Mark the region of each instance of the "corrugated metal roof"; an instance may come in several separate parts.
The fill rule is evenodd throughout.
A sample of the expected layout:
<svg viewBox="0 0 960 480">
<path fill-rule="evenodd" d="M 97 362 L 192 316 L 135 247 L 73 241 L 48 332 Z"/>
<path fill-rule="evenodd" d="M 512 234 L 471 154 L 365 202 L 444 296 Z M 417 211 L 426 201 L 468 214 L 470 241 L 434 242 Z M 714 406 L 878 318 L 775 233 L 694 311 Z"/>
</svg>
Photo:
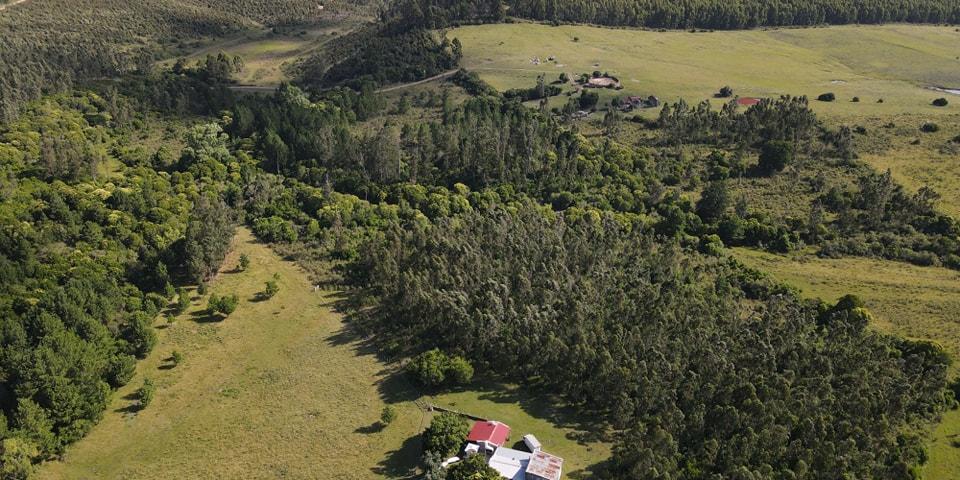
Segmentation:
<svg viewBox="0 0 960 480">
<path fill-rule="evenodd" d="M 563 459 L 559 457 L 546 453 L 542 451 L 538 451 L 531 456 L 529 463 L 526 469 L 526 474 L 531 474 L 546 480 L 559 480 L 561 476 L 562 470 Z"/>
</svg>

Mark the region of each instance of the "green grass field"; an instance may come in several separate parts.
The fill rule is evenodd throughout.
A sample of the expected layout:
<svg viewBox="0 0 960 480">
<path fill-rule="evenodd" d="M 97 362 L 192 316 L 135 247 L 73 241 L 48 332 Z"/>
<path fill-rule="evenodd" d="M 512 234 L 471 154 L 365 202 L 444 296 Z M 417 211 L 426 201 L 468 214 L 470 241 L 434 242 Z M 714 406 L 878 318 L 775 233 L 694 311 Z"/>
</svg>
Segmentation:
<svg viewBox="0 0 960 480">
<path fill-rule="evenodd" d="M 238 293 L 242 300 L 236 312 L 223 321 L 209 321 L 204 311 L 206 299 L 195 299 L 191 308 L 171 325 L 158 319 L 160 341 L 153 353 L 139 364 L 137 376 L 117 393 L 103 420 L 84 439 L 68 448 L 63 460 L 41 465 L 37 479 L 170 479 L 259 478 L 326 479 L 410 478 L 416 475 L 421 451 L 419 436 L 430 417 L 416 405 L 417 400 L 450 404 L 511 423 L 515 429 L 536 433 L 551 450 L 569 456 L 568 472 L 605 460 L 609 447 L 593 443 L 582 446 L 577 441 L 586 435 L 545 404 L 511 400 L 515 388 L 469 390 L 432 399 L 422 397 L 393 364 L 382 363 L 369 346 L 345 333 L 342 317 L 331 309 L 336 293 L 314 291 L 305 272 L 254 240 L 249 230 L 241 229 L 219 276 L 211 283 L 214 294 Z M 158 386 L 154 401 L 141 411 L 132 395 L 147 376 Z M 253 299 L 275 273 L 279 276 L 280 293 L 265 302 Z M 387 403 L 397 406 L 399 418 L 382 430 L 378 424 L 380 412 Z M 252 258 L 249 271 L 233 272 L 241 252 Z M 170 358 L 174 350 L 183 354 L 184 362 L 174 367 Z"/>
<path fill-rule="evenodd" d="M 957 106 L 939 109 L 929 104 L 935 98 L 947 95 L 925 89 L 930 86 L 960 87 L 960 33 L 951 27 L 892 25 L 694 33 L 674 31 L 662 32 L 582 26 L 561 26 L 523 23 L 461 27 L 447 34 L 460 39 L 464 47 L 464 66 L 477 72 L 498 89 L 533 86 L 537 75 L 543 73 L 553 80 L 563 71 L 572 76 L 597 70 L 618 76 L 625 89 L 611 95 L 655 95 L 668 102 L 682 98 L 694 103 L 711 97 L 721 87 L 728 84 L 741 96 L 774 97 L 783 94 L 815 96 L 825 92 L 835 92 L 839 101 L 832 103 L 815 102 L 817 112 L 847 119 L 903 114 L 944 115 L 960 107 L 960 96 L 955 96 Z M 531 61 L 535 56 L 545 61 L 553 55 L 556 61 L 535 65 Z M 849 101 L 855 96 L 861 97 L 859 104 Z"/>
<path fill-rule="evenodd" d="M 786 256 L 738 248 L 732 251 L 736 257 L 748 265 L 770 274 L 776 279 L 800 289 L 805 296 L 833 301 L 846 294 L 853 293 L 863 298 L 876 320 L 875 327 L 885 331 L 911 338 L 931 340 L 940 344 L 956 359 L 960 359 L 960 272 L 942 268 L 920 267 L 898 262 L 867 259 L 823 259 L 808 255 Z M 925 478 L 935 480 L 960 479 L 960 449 L 951 445 L 952 440 L 960 440 L 960 409 L 948 413 L 931 434 L 929 445 L 930 460 L 925 467 Z M 952 375 L 960 374 L 960 361 L 952 365 Z"/>
</svg>

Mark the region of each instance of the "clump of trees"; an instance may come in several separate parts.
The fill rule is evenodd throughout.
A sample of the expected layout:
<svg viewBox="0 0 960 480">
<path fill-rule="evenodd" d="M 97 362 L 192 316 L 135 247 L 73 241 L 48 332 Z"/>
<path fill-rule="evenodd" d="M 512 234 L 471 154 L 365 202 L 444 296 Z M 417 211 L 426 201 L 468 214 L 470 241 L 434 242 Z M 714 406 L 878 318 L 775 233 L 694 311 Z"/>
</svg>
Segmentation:
<svg viewBox="0 0 960 480">
<path fill-rule="evenodd" d="M 439 349 L 433 349 L 415 356 L 406 366 L 406 371 L 419 381 L 423 385 L 431 387 L 437 387 L 445 384 L 460 385 L 468 383 L 473 379 L 474 369 L 470 362 L 460 356 L 449 356 Z"/>
<path fill-rule="evenodd" d="M 217 273 L 226 255 L 235 231 L 232 211 L 221 198 L 211 195 L 203 195 L 196 201 L 188 224 L 184 241 L 185 264 L 189 275 L 197 282 L 204 282 Z"/>
<path fill-rule="evenodd" d="M 941 97 L 934 100 L 933 99 L 932 105 L 939 107 L 944 107 L 948 106 L 949 102 L 946 98 Z"/>
</svg>

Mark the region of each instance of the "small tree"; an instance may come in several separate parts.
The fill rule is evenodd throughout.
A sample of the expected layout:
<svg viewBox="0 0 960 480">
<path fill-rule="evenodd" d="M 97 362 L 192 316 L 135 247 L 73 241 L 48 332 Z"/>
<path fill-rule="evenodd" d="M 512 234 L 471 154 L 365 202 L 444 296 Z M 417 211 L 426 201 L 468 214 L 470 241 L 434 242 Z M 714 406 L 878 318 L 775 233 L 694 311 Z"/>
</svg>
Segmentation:
<svg viewBox="0 0 960 480">
<path fill-rule="evenodd" d="M 559 81 L 564 84 L 569 83 L 570 79 L 567 73 L 566 72 L 562 72 L 559 76 Z"/>
<path fill-rule="evenodd" d="M 446 379 L 446 374 L 448 359 L 446 355 L 439 349 L 433 349 L 417 356 L 407 365 L 406 369 L 410 373 L 421 383 L 427 386 L 435 387 L 443 384 Z"/>
<path fill-rule="evenodd" d="M 181 287 L 176 290 L 177 299 L 177 303 L 175 304 L 174 311 L 177 314 L 181 314 L 186 311 L 189 307 L 191 302 L 189 294 L 185 288 Z"/>
<path fill-rule="evenodd" d="M 439 454 L 443 457 L 448 457 L 456 453 L 465 440 L 469 432 L 469 426 L 466 420 L 459 415 L 447 412 L 443 412 L 432 419 L 430 424 L 423 434 L 424 444 L 424 448 L 426 452 L 434 452 Z"/>
<path fill-rule="evenodd" d="M 728 98 L 732 97 L 734 93 L 732 88 L 729 86 L 725 86 L 721 88 L 720 89 L 718 93 L 718 97 L 723 98 Z"/>
<path fill-rule="evenodd" d="M 380 420 L 381 426 L 385 427 L 391 424 L 396 419 L 398 415 L 396 409 L 391 405 L 386 405 L 383 409 L 381 413 Z"/>
<path fill-rule="evenodd" d="M 449 357 L 446 373 L 448 380 L 457 384 L 464 384 L 468 383 L 472 380 L 474 373 L 474 368 L 465 358 L 458 356 Z"/>
<path fill-rule="evenodd" d="M 155 393 L 155 386 L 150 378 L 145 378 L 142 386 L 137 390 L 136 395 L 141 409 L 145 408 L 151 403 Z"/>
<path fill-rule="evenodd" d="M 932 103 L 932 105 L 939 107 L 944 107 L 948 106 L 949 102 L 946 98 L 937 98 L 939 99 L 935 99 Z"/>
<path fill-rule="evenodd" d="M 239 297 L 235 294 L 221 297 L 212 293 L 208 301 L 208 313 L 213 314 L 221 314 L 225 316 L 228 316 L 234 312 L 239 302 Z"/>
<path fill-rule="evenodd" d="M 758 166 L 763 171 L 767 173 L 773 173 L 781 171 L 793 161 L 794 149 L 791 143 L 784 141 L 770 141 L 763 145 Z"/>
<path fill-rule="evenodd" d="M 183 357 L 182 353 L 176 350 L 174 351 L 173 351 L 171 356 L 171 360 L 174 366 L 176 366 L 183 362 Z"/>
<path fill-rule="evenodd" d="M 239 270 L 241 271 L 245 271 L 249 268 L 250 264 L 250 259 L 248 255 L 244 253 L 243 252 L 240 256 L 239 261 Z"/>
<path fill-rule="evenodd" d="M 484 456 L 480 455 L 474 455 L 464 461 L 457 463 L 450 467 L 446 476 L 447 480 L 499 480 L 501 477 L 498 471 L 488 465 Z"/>
<path fill-rule="evenodd" d="M 713 223 L 720 219 L 726 211 L 729 206 L 730 200 L 729 192 L 725 181 L 722 180 L 709 183 L 703 192 L 701 198 L 696 205 L 696 212 L 705 223 Z"/>
<path fill-rule="evenodd" d="M 816 98 L 820 101 L 825 102 L 832 102 L 836 100 L 836 96 L 835 94 L 831 92 L 832 93 L 823 93 Z"/>
</svg>

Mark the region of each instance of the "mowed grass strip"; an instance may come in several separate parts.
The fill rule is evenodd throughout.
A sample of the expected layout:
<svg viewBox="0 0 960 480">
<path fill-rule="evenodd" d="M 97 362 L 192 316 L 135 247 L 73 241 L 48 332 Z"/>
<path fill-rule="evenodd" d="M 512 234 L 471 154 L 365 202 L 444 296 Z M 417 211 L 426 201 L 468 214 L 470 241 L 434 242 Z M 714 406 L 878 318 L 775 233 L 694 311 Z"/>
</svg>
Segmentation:
<svg viewBox="0 0 960 480">
<path fill-rule="evenodd" d="M 830 91 L 837 95 L 836 103 L 813 102 L 817 112 L 846 120 L 906 113 L 939 116 L 951 110 L 931 106 L 932 99 L 950 95 L 926 89 L 931 86 L 960 88 L 960 33 L 953 27 L 902 25 L 872 26 L 842 26 L 823 28 L 707 32 L 693 33 L 678 31 L 660 32 L 580 26 L 561 26 L 521 23 L 461 27 L 448 32 L 449 38 L 459 38 L 464 47 L 464 66 L 477 72 L 498 89 L 533 87 L 537 75 L 544 74 L 552 81 L 563 71 L 573 76 L 598 70 L 617 76 L 625 88 L 620 91 L 604 91 L 604 100 L 615 95 L 655 95 L 670 103 L 684 97 L 691 104 L 710 97 L 726 84 L 742 96 L 775 97 L 785 94 L 815 96 Z M 537 65 L 531 61 L 537 57 L 544 63 Z"/>
<path fill-rule="evenodd" d="M 858 258 L 838 259 L 823 259 L 808 255 L 785 256 L 736 247 L 733 251 L 735 257 L 750 266 L 770 274 L 776 279 L 798 288 L 807 297 L 833 301 L 848 293 L 856 294 L 864 300 L 877 321 L 875 328 L 910 338 L 930 340 L 942 345 L 955 360 L 951 375 L 960 375 L 960 272 L 941 268 L 915 266 L 899 262 Z M 928 445 L 929 460 L 924 467 L 924 478 L 943 480 L 955 480 L 960 478 L 960 410 L 948 411 L 930 434 Z"/>
<path fill-rule="evenodd" d="M 221 322 L 209 322 L 202 311 L 206 300 L 196 301 L 188 312 L 160 332 L 161 341 L 151 356 L 139 364 L 136 377 L 117 393 L 103 420 L 82 440 L 68 449 L 64 461 L 44 464 L 37 479 L 105 479 L 336 478 L 355 479 L 378 478 L 392 473 L 411 474 L 419 459 L 419 444 L 409 441 L 421 432 L 423 413 L 410 402 L 397 401 L 398 419 L 383 430 L 376 426 L 386 399 L 410 397 L 405 381 L 386 381 L 394 371 L 342 333 L 342 318 L 331 310 L 332 294 L 314 291 L 303 272 L 254 240 L 248 230 L 240 230 L 223 271 L 212 284 L 211 291 L 220 294 L 238 293 L 242 301 L 234 314 Z M 147 376 L 158 386 L 153 403 L 139 412 L 131 395 Z M 281 290 L 271 299 L 255 303 L 253 297 L 276 272 Z M 232 273 L 241 252 L 250 256 L 252 265 L 247 272 Z M 182 364 L 172 368 L 169 358 L 175 349 L 185 356 Z"/>
</svg>

